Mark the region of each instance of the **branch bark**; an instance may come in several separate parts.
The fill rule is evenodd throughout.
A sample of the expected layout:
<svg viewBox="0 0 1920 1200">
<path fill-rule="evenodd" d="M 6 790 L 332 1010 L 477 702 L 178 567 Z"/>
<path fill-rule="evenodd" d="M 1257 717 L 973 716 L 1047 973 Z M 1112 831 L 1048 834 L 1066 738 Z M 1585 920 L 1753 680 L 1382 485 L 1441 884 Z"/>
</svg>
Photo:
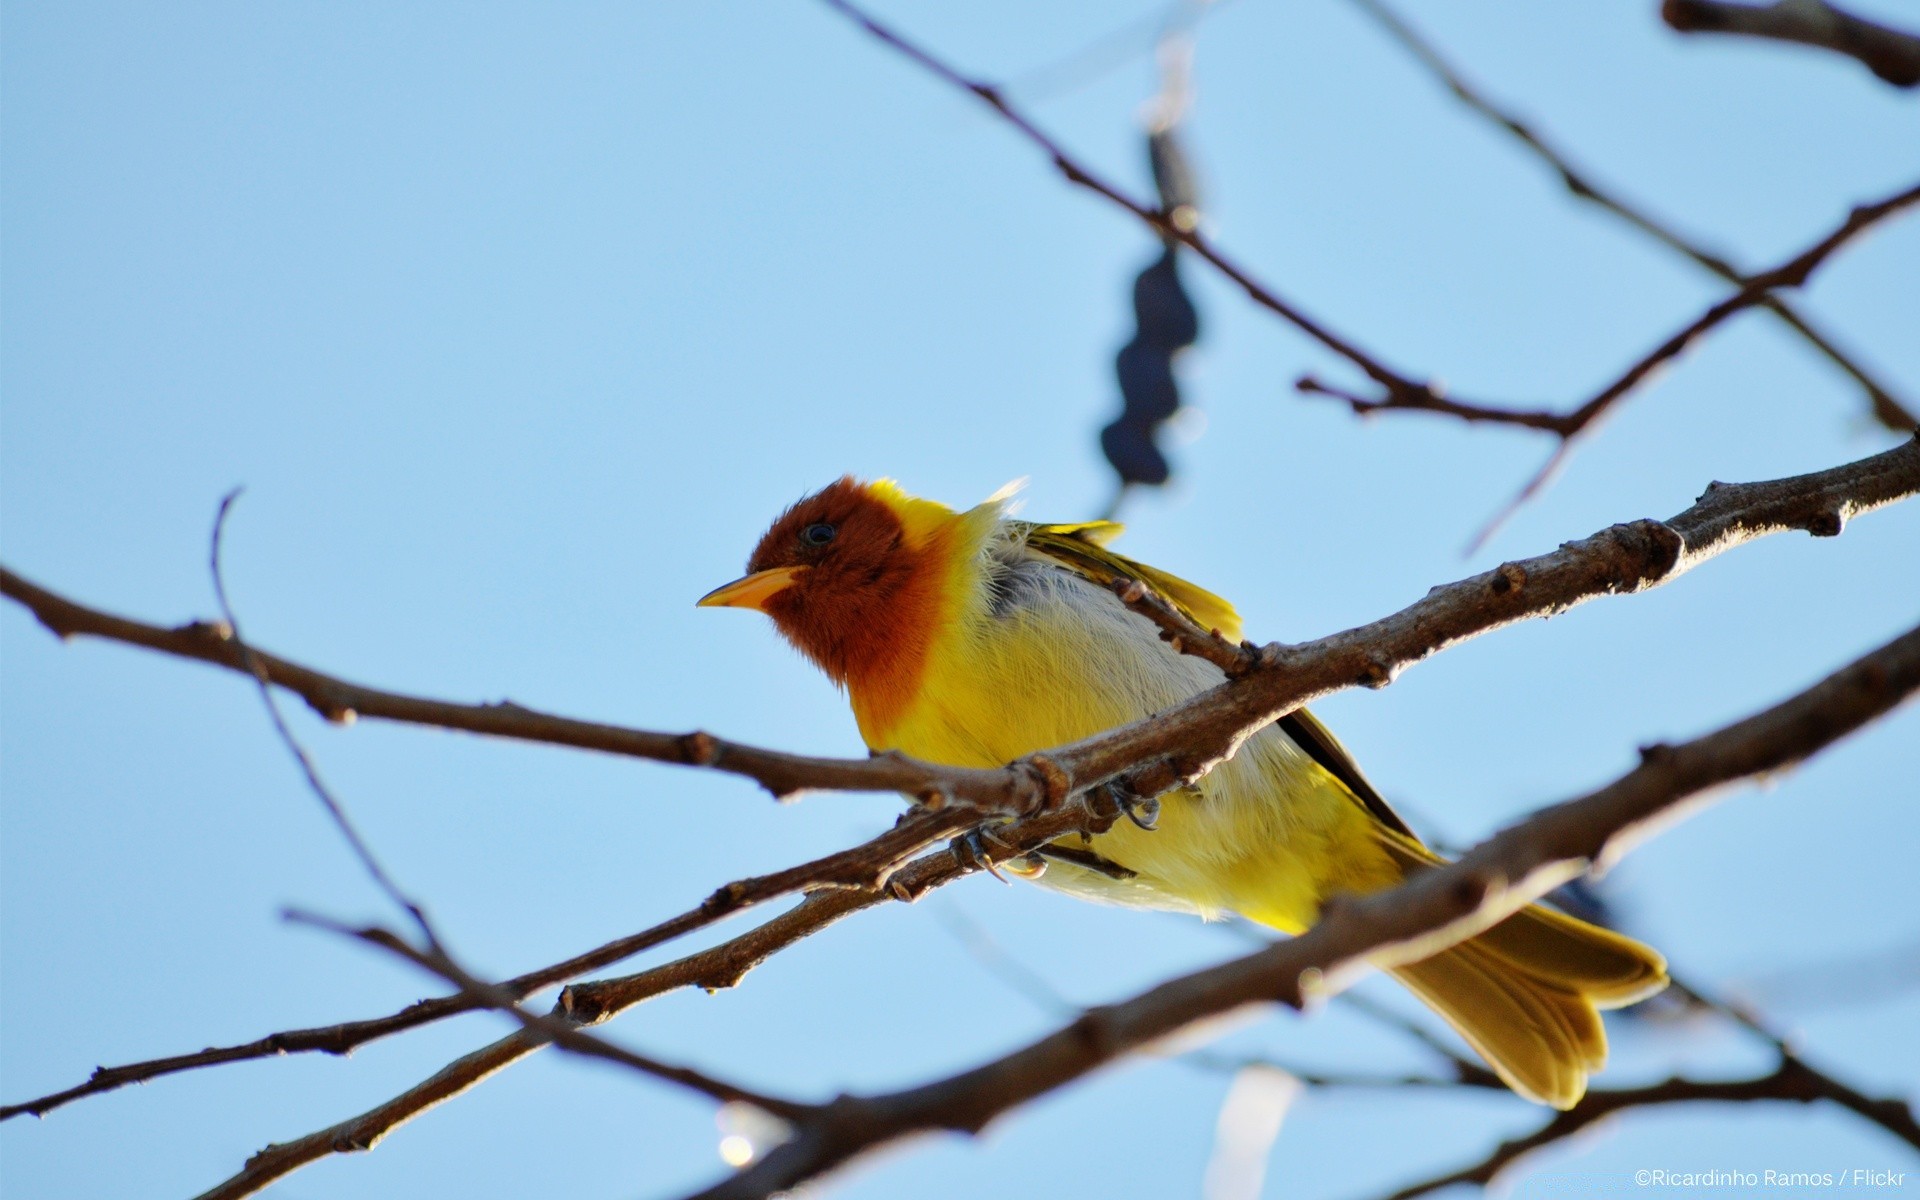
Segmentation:
<svg viewBox="0 0 1920 1200">
<path fill-rule="evenodd" d="M 1646 747 L 1640 765 L 1604 788 L 1540 812 L 1481 844 L 1457 862 L 1422 873 L 1390 891 L 1329 903 L 1318 924 L 1299 937 L 1227 963 L 1169 981 L 1127 1001 L 1091 1010 L 1046 1038 L 969 1071 L 914 1088 L 873 1096 L 842 1096 L 797 1125 L 793 1138 L 769 1152 L 760 1162 L 698 1194 L 699 1200 L 747 1200 L 789 1190 L 880 1146 L 923 1132 L 977 1133 L 998 1116 L 1157 1041 L 1236 1009 L 1277 1001 L 1299 1009 L 1342 989 L 1367 970 L 1417 960 L 1485 929 L 1564 882 L 1588 870 L 1603 870 L 1643 838 L 1695 808 L 1714 790 L 1789 767 L 1886 713 L 1920 689 L 1920 628 L 1915 628 L 1784 702 L 1708 735 L 1679 745 Z"/>
<path fill-rule="evenodd" d="M 1856 59 L 1884 81 L 1902 88 L 1920 85 L 1920 37 L 1858 17 L 1821 0 L 1782 0 L 1759 6 L 1722 0 L 1663 0 L 1660 15 L 1671 28 L 1683 34 L 1716 33 L 1790 42 L 1826 49 Z"/>
</svg>

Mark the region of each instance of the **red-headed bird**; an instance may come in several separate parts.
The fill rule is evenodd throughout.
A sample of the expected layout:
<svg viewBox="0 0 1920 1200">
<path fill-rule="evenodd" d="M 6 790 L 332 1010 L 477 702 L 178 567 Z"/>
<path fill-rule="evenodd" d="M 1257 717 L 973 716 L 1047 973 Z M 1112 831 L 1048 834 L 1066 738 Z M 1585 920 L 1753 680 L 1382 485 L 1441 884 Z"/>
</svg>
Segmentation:
<svg viewBox="0 0 1920 1200">
<path fill-rule="evenodd" d="M 704 597 L 701 605 L 754 608 L 846 691 L 866 745 L 939 763 L 990 768 L 1145 717 L 1222 682 L 1216 666 L 1173 650 L 1110 590 L 1116 579 L 1140 580 L 1203 626 L 1237 640 L 1241 622 L 1230 604 L 1203 589 L 1105 549 L 1116 524 L 1046 525 L 1008 519 L 1002 496 L 963 512 L 907 494 L 891 481 L 860 482 L 846 477 L 798 503 L 775 520 L 750 557 L 747 576 Z M 1303 708 L 1256 733 L 1197 784 L 1163 797 L 1155 829 L 1122 820 L 1090 843 L 1043 848 L 1044 884 L 1094 900 L 1215 916 L 1228 911 L 1293 935 L 1312 925 L 1327 897 L 1378 892 L 1437 859 L 1380 796 L 1329 732 Z M 1391 973 L 1459 1032 L 1514 1091 L 1539 1103 L 1570 1108 L 1605 1061 L 1607 1039 L 1597 1010 L 1633 1003 L 1666 985 L 1662 956 L 1634 940 L 1534 905 L 1467 941 Z"/>
</svg>

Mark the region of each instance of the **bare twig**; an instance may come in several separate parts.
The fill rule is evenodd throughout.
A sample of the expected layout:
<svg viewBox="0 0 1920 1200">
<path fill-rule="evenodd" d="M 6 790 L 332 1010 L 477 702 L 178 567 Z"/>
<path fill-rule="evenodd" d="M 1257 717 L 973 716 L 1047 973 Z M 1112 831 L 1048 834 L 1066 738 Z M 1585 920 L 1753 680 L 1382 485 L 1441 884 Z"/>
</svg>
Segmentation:
<svg viewBox="0 0 1920 1200">
<path fill-rule="evenodd" d="M 1884 218 L 1920 202 L 1920 183 L 1879 201 L 1855 207 L 1838 227 L 1797 256 L 1768 271 L 1747 277 L 1738 291 L 1720 301 L 1630 365 L 1620 376 L 1564 417 L 1558 443 L 1546 461 L 1505 508 L 1499 511 L 1477 534 L 1468 548 L 1476 552 L 1516 510 L 1543 488 L 1563 464 L 1574 440 L 1590 429 L 1619 401 L 1725 319 L 1761 303 L 1774 288 L 1801 286 L 1826 259 L 1849 240 Z"/>
<path fill-rule="evenodd" d="M 1635 1088 L 1590 1090 L 1573 1108 L 1558 1113 L 1530 1134 L 1502 1142 L 1481 1159 L 1469 1165 L 1404 1186 L 1381 1200 L 1409 1200 L 1459 1184 L 1487 1185 L 1526 1156 L 1626 1111 L 1682 1103 L 1711 1102 L 1786 1102 L 1806 1104 L 1821 1101 L 1836 1103 L 1866 1117 L 1918 1147 L 1911 1112 L 1902 1101 L 1871 1101 L 1789 1056 L 1768 1074 L 1745 1079 L 1703 1082 L 1679 1077 Z M 1904 1115 L 1906 1131 L 1888 1123 L 1889 1107 Z M 1874 1111 L 1862 1112 L 1862 1101 Z"/>
<path fill-rule="evenodd" d="M 1726 258 L 1689 239 L 1614 192 L 1604 188 L 1526 119 L 1497 105 L 1440 54 L 1435 46 L 1379 0 L 1353 0 L 1356 6 L 1428 69 L 1462 104 L 1508 134 L 1555 173 L 1571 195 L 1609 213 L 1729 283 L 1744 284 L 1747 275 Z M 1784 297 L 1769 294 L 1759 302 L 1865 390 L 1873 417 L 1891 431 L 1910 431 L 1916 428 L 1916 417 L 1885 386 L 1819 331 Z M 1351 402 L 1353 394 L 1319 385 L 1317 390 Z M 1476 420 L 1480 411 L 1464 405 L 1468 410 L 1454 414 Z M 1553 413 L 1534 413 L 1536 417 L 1552 419 Z"/>
<path fill-rule="evenodd" d="M 245 642 L 225 585 L 222 558 L 225 523 L 244 488 L 235 488 L 221 498 L 210 537 L 209 568 L 217 601 L 224 619 L 224 625 L 210 627 L 216 636 L 223 635 L 255 681 L 264 707 L 278 736 L 303 773 L 306 782 L 353 853 L 375 884 L 392 902 L 410 916 L 430 945 L 439 946 L 438 938 L 421 905 L 402 891 L 362 836 L 341 803 L 324 782 L 313 759 L 286 722 L 273 690 L 273 680 L 260 655 Z"/>
<path fill-rule="evenodd" d="M 980 868 L 944 852 L 923 856 L 892 875 L 883 890 L 840 888 L 812 892 L 800 905 L 720 945 L 635 974 L 573 985 L 562 992 L 550 1014 L 579 1026 L 597 1025 L 644 1001 L 687 986 L 712 990 L 733 987 L 768 957 L 858 911 L 895 899 L 911 900 Z M 240 1172 L 205 1192 L 198 1200 L 230 1200 L 255 1194 L 275 1180 L 332 1154 L 369 1150 L 397 1126 L 462 1093 L 546 1045 L 547 1038 L 521 1030 L 458 1059 L 414 1087 L 361 1114 L 288 1142 L 272 1144 L 250 1158 Z M 1050 812 L 996 829 L 996 836 L 1016 854 L 1081 829 L 1101 829 L 1101 821 L 1076 808 Z"/>
<path fill-rule="evenodd" d="M 1819 0 L 1779 0 L 1763 6 L 1714 0 L 1663 0 L 1660 15 L 1676 32 L 1730 34 L 1797 43 L 1825 49 L 1856 59 L 1884 81 L 1899 87 L 1920 86 L 1920 37 L 1857 16 Z"/>
<path fill-rule="evenodd" d="M 517 1002 L 553 985 L 593 972 L 792 892 L 820 888 L 871 890 L 882 888 L 902 861 L 930 845 L 978 823 L 978 816 L 962 809 L 915 809 L 887 832 L 856 847 L 768 875 L 739 880 L 720 887 L 694 908 L 649 928 L 609 942 L 585 953 L 493 985 Z M 235 1062 L 309 1052 L 344 1055 L 371 1041 L 474 1010 L 473 997 L 457 994 L 419 1001 L 387 1016 L 326 1026 L 282 1031 L 250 1042 L 96 1070 L 83 1084 L 20 1103 L 0 1106 L 0 1120 L 26 1115 L 42 1116 L 70 1102 L 167 1075 Z"/>
<path fill-rule="evenodd" d="M 1416 382 L 1317 321 L 1221 253 L 1198 229 L 1184 229 L 1165 212 L 1135 199 L 1089 169 L 1009 101 L 999 88 L 971 77 L 848 0 L 822 0 L 880 42 L 946 83 L 972 94 L 1047 155 L 1068 182 L 1089 189 L 1143 220 L 1164 238 L 1185 245 L 1246 291 L 1248 296 L 1358 368 L 1381 389 L 1379 397 L 1369 397 L 1304 376 L 1295 385 L 1303 393 L 1335 396 L 1361 414 L 1395 410 L 1432 412 L 1478 422 L 1511 424 L 1551 433 L 1560 440 L 1553 454 L 1516 497 L 1475 537 L 1473 549 L 1482 544 L 1514 510 L 1544 487 L 1565 459 L 1568 443 L 1697 339 L 1734 314 L 1763 303 L 1774 289 L 1799 286 L 1839 246 L 1878 220 L 1920 200 L 1920 185 L 1882 201 L 1857 207 L 1837 229 L 1798 256 L 1767 272 L 1741 277 L 1739 289 L 1648 352 L 1587 401 L 1563 414 L 1541 409 L 1516 410 L 1452 399 L 1431 382 Z"/>
<path fill-rule="evenodd" d="M 1042 152 L 1069 183 L 1090 190 L 1134 215 L 1167 240 L 1183 244 L 1246 292 L 1254 303 L 1272 312 L 1316 342 L 1356 366 L 1390 394 L 1438 398 L 1436 386 L 1415 381 L 1394 370 L 1257 279 L 1212 243 L 1199 228 L 1184 228 L 1161 209 L 1134 198 L 1078 160 L 1009 100 L 1003 89 L 969 76 L 848 0 L 822 0 L 875 38 L 943 81 L 976 97 Z"/>
<path fill-rule="evenodd" d="M 1091 1010 L 1052 1035 L 967 1072 L 914 1088 L 875 1096 L 843 1096 L 796 1125 L 794 1135 L 755 1164 L 700 1194 L 703 1200 L 742 1200 L 787 1190 L 880 1146 L 922 1131 L 978 1132 L 997 1116 L 1134 1051 L 1224 1012 L 1277 1001 L 1299 1008 L 1343 988 L 1368 969 L 1417 960 L 1487 928 L 1573 876 L 1610 865 L 1635 844 L 1733 782 L 1779 772 L 1885 714 L 1920 689 L 1920 628 L 1915 628 L 1773 708 L 1684 744 L 1646 748 L 1640 766 L 1598 791 L 1542 811 L 1482 844 L 1456 863 L 1424 873 L 1387 892 L 1330 902 L 1316 926 L 1296 938 L 1236 960 L 1164 983 L 1127 1001 Z"/>
<path fill-rule="evenodd" d="M 1230 679 L 1244 675 L 1260 666 L 1259 648 L 1250 642 L 1236 644 L 1222 636 L 1218 630 L 1203 629 L 1163 597 L 1139 581 L 1122 579 L 1111 585 L 1118 598 L 1131 610 L 1146 617 L 1159 627 L 1161 639 L 1177 652 L 1201 658 L 1215 665 Z"/>
<path fill-rule="evenodd" d="M 678 1085 L 722 1103 L 745 1102 L 787 1120 L 806 1118 L 815 1107 L 751 1090 L 694 1069 L 668 1063 L 634 1052 L 582 1031 L 577 1025 L 559 1016 L 526 1012 L 509 991 L 475 977 L 442 950 L 414 948 L 390 930 L 376 927 L 353 927 L 329 918 L 296 910 L 286 913 L 289 920 L 345 936 L 391 953 L 452 984 L 477 1007 L 499 1011 L 515 1019 L 527 1034 L 575 1055 L 613 1063 L 638 1073 Z"/>
</svg>

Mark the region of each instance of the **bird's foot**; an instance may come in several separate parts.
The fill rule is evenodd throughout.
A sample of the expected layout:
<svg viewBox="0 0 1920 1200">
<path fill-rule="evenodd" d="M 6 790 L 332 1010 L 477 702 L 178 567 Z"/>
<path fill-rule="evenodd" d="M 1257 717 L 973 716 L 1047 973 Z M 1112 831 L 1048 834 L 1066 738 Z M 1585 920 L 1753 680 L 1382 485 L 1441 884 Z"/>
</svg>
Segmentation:
<svg viewBox="0 0 1920 1200">
<path fill-rule="evenodd" d="M 1026 878 L 1036 878 L 1045 872 L 1045 863 L 1036 854 L 1018 854 L 1015 847 L 1000 838 L 990 825 L 981 825 L 951 840 L 950 850 L 957 862 L 964 868 L 985 870 L 1005 883 L 1009 881 L 999 868 L 1004 865 L 1007 870 Z"/>
<path fill-rule="evenodd" d="M 1142 830 L 1151 831 L 1155 829 L 1161 813 L 1161 805 L 1158 797 L 1144 796 L 1135 791 L 1123 780 L 1117 779 L 1108 782 L 1103 788 L 1107 799 L 1134 824 Z"/>
</svg>

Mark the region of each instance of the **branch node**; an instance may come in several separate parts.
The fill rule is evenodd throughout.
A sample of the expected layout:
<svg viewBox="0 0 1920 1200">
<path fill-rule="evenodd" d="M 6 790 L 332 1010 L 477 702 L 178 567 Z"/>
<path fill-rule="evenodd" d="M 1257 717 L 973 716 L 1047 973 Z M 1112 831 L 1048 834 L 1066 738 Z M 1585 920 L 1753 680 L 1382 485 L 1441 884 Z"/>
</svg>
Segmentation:
<svg viewBox="0 0 1920 1200">
<path fill-rule="evenodd" d="M 175 628 L 175 632 L 182 636 L 215 644 L 229 643 L 233 640 L 234 634 L 232 626 L 224 621 L 193 620 Z"/>
<path fill-rule="evenodd" d="M 1638 746 L 1638 753 L 1643 765 L 1651 767 L 1661 766 L 1671 761 L 1674 755 L 1674 746 L 1664 742 L 1655 742 Z"/>
<path fill-rule="evenodd" d="M 1523 590 L 1527 581 L 1527 574 L 1524 568 L 1516 563 L 1509 562 L 1501 565 L 1495 572 L 1489 583 L 1489 590 L 1496 595 L 1516 594 Z"/>
<path fill-rule="evenodd" d="M 686 762 L 691 765 L 706 767 L 714 765 L 720 757 L 720 749 L 717 741 L 710 733 L 696 730 L 680 737 L 680 749 Z"/>
<path fill-rule="evenodd" d="M 1396 674 L 1394 666 L 1384 659 L 1370 656 L 1356 680 L 1360 685 L 1375 690 L 1383 688 L 1392 683 Z"/>
<path fill-rule="evenodd" d="M 1065 801 L 1072 790 L 1072 777 L 1051 758 L 1044 754 L 1034 753 L 1019 761 L 1023 786 L 1017 790 L 1025 794 L 1018 797 L 1022 814 L 1030 816 L 1056 808 Z M 1037 790 L 1037 801 L 1032 795 Z"/>
<path fill-rule="evenodd" d="M 1836 508 L 1822 511 L 1809 520 L 1806 527 L 1809 534 L 1815 537 L 1836 537 L 1843 531 L 1846 521 L 1846 516 L 1843 510 Z"/>
</svg>

